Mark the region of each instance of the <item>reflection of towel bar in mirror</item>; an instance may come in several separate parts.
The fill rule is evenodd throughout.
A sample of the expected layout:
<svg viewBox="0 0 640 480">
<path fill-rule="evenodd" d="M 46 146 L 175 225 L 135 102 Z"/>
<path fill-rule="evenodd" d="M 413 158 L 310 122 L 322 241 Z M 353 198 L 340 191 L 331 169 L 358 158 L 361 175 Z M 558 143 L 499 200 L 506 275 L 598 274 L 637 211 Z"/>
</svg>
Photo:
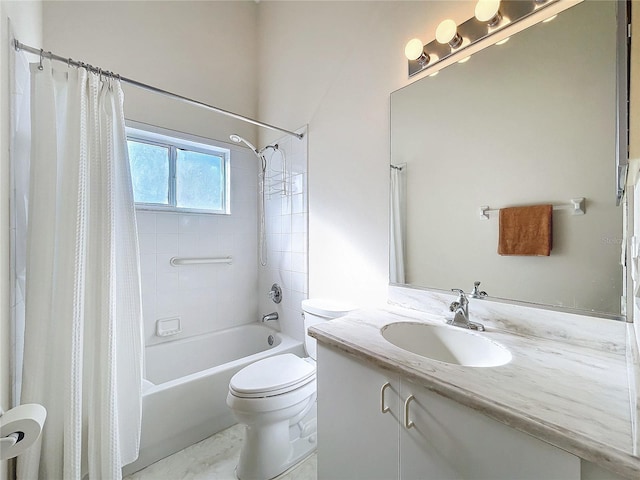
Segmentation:
<svg viewBox="0 0 640 480">
<path fill-rule="evenodd" d="M 585 204 L 585 199 L 586 198 L 582 197 L 570 199 L 570 203 L 564 204 L 553 205 L 553 211 L 564 210 L 569 210 L 571 215 L 583 215 L 586 213 Z M 480 206 L 480 219 L 489 219 L 491 213 L 498 213 L 500 209 L 492 209 L 488 206 Z"/>
<path fill-rule="evenodd" d="M 170 260 L 170 264 L 173 266 L 177 266 L 197 264 L 210 264 L 221 263 L 232 264 L 232 256 L 226 257 L 172 257 Z"/>
</svg>

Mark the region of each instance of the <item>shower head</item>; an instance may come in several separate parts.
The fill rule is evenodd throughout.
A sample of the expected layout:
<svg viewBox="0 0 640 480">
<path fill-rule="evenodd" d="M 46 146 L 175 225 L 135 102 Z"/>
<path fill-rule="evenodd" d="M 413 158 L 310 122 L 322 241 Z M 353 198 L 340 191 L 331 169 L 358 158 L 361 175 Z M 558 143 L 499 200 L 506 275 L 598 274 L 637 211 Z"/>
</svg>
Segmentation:
<svg viewBox="0 0 640 480">
<path fill-rule="evenodd" d="M 259 155 L 259 153 L 255 146 L 248 141 L 242 137 L 236 134 L 231 134 L 230 137 L 231 141 L 235 143 L 243 143 L 247 145 L 250 148 L 258 155 Z"/>
</svg>

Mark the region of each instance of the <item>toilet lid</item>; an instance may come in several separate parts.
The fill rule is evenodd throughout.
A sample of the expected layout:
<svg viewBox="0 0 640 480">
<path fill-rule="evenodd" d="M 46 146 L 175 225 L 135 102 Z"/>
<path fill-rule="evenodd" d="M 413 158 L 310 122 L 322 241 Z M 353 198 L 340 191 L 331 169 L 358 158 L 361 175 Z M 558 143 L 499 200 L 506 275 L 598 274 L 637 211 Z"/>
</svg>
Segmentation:
<svg viewBox="0 0 640 480">
<path fill-rule="evenodd" d="M 283 394 L 282 390 L 307 381 L 315 375 L 315 366 L 292 354 L 288 353 L 267 358 L 248 365 L 233 376 L 230 381 L 230 388 L 238 394 L 247 395 L 268 393 L 276 391 Z"/>
<path fill-rule="evenodd" d="M 358 309 L 358 308 L 355 304 L 323 298 L 313 298 L 309 299 L 306 299 L 301 302 L 302 311 L 327 318 L 337 318 L 346 315 L 352 311 Z"/>
</svg>

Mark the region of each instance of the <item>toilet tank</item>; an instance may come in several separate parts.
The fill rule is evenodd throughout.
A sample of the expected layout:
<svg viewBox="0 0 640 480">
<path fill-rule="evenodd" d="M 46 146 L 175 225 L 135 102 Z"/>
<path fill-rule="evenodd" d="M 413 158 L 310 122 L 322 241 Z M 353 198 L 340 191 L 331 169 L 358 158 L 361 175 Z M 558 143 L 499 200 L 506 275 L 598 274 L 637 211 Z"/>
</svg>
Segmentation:
<svg viewBox="0 0 640 480">
<path fill-rule="evenodd" d="M 316 358 L 316 340 L 311 337 L 307 334 L 309 327 L 321 322 L 329 321 L 346 315 L 350 312 L 357 309 L 355 305 L 345 302 L 327 299 L 307 299 L 302 301 L 302 307 L 304 320 L 305 342 L 305 348 L 308 355 L 315 360 Z"/>
</svg>

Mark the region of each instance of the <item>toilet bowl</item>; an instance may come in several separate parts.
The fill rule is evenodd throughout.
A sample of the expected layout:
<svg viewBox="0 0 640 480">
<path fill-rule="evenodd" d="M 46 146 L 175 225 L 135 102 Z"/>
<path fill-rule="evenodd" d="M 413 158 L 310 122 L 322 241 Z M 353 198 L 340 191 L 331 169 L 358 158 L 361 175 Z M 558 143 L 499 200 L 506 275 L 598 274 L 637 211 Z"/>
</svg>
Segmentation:
<svg viewBox="0 0 640 480">
<path fill-rule="evenodd" d="M 289 353 L 266 358 L 245 367 L 231 378 L 227 402 L 238 422 L 245 425 L 245 435 L 236 474 L 240 480 L 266 480 L 276 477 L 310 455 L 316 449 L 316 370 L 315 365 L 316 347 L 315 340 L 305 334 L 311 325 L 343 316 L 356 308 L 351 305 L 324 299 L 309 299 L 302 302 L 305 336 L 305 349 L 309 357 L 302 358 Z"/>
</svg>

